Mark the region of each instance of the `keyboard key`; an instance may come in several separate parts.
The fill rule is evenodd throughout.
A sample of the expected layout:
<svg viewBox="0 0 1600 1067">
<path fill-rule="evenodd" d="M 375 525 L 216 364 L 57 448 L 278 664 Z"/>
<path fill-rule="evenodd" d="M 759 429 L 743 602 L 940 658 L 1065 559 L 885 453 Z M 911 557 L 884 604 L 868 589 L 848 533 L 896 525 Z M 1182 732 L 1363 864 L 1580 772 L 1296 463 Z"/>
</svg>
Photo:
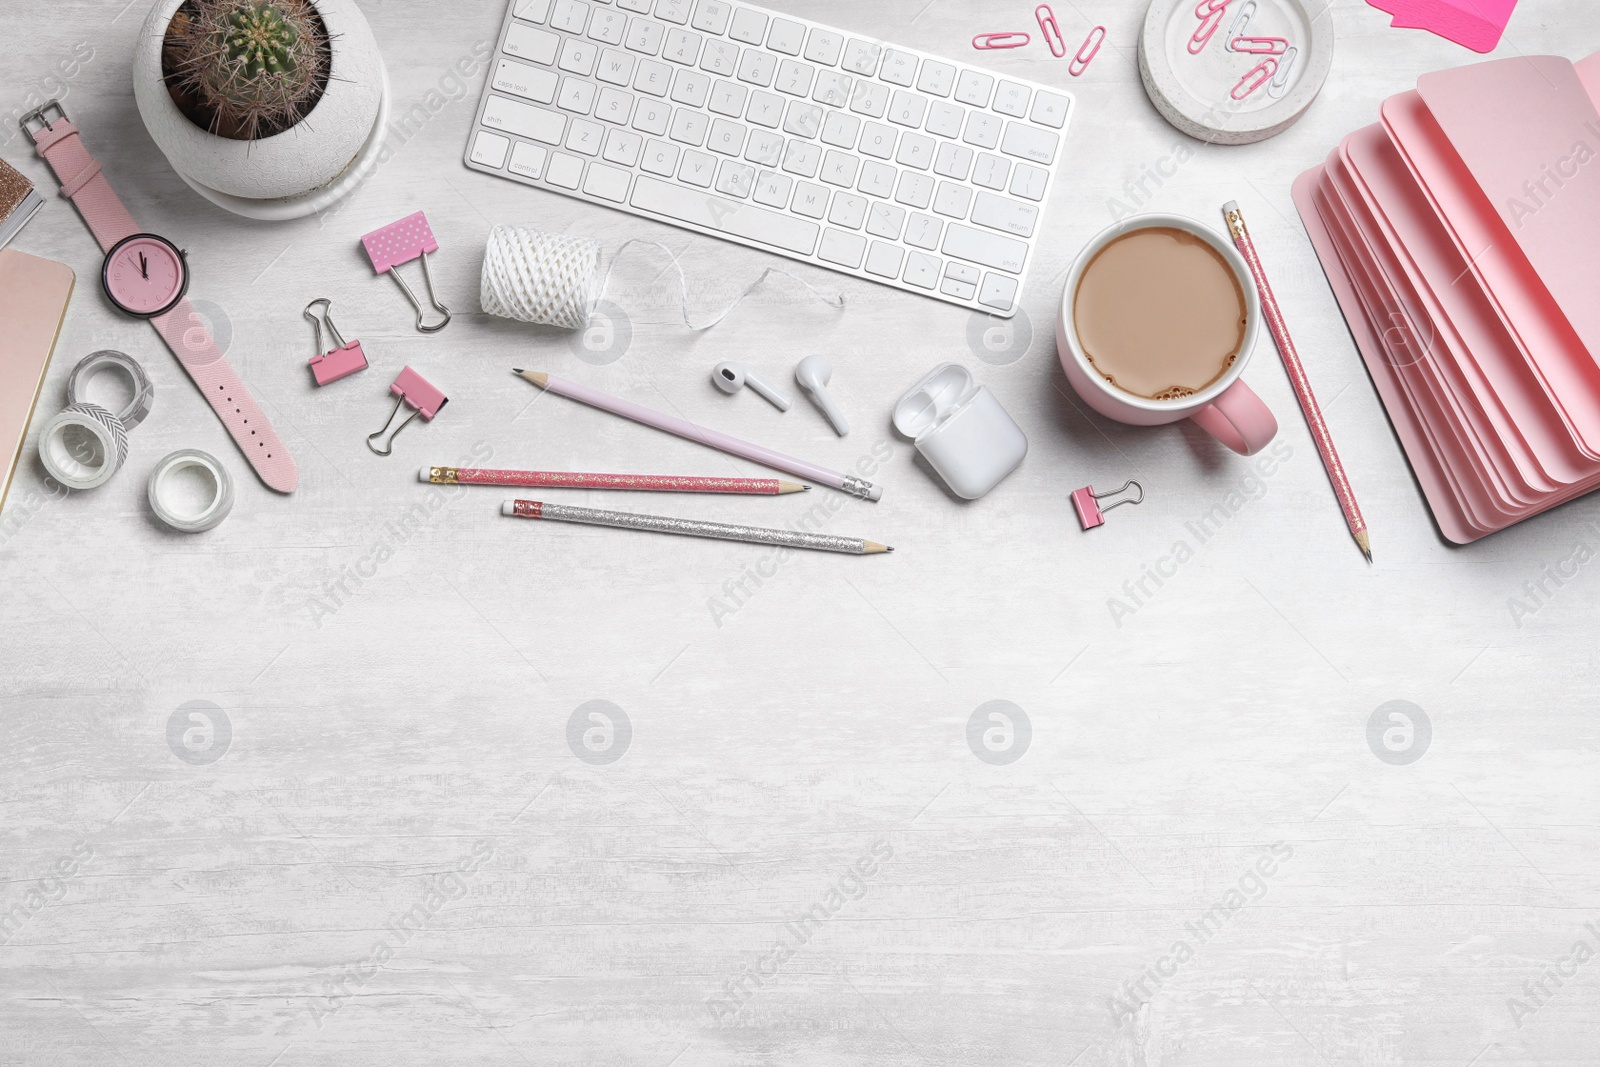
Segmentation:
<svg viewBox="0 0 1600 1067">
<path fill-rule="evenodd" d="M 570 125 L 566 143 L 567 148 L 588 156 L 597 156 L 603 144 L 604 136 L 604 128 L 595 123 L 585 120 L 575 119 Z"/>
<path fill-rule="evenodd" d="M 690 14 L 690 0 L 658 0 L 655 10 L 655 16 L 659 19 L 679 25 L 687 24 Z"/>
<path fill-rule="evenodd" d="M 721 35 L 726 29 L 730 18 L 731 6 L 726 0 L 699 0 L 695 10 L 692 25 L 697 29 L 710 34 Z"/>
<path fill-rule="evenodd" d="M 980 193 L 972 211 L 971 221 L 979 225 L 986 226 L 1022 237 L 1029 237 L 1033 235 L 1039 214 L 1039 208 L 988 193 Z"/>
<path fill-rule="evenodd" d="M 932 164 L 936 148 L 936 141 L 920 133 L 908 132 L 900 138 L 900 146 L 895 160 L 902 165 L 922 170 L 928 169 Z"/>
<path fill-rule="evenodd" d="M 937 249 L 939 237 L 943 227 L 943 222 L 928 215 L 912 213 L 906 229 L 905 241 L 917 247 L 932 250 Z"/>
<path fill-rule="evenodd" d="M 718 191 L 741 198 L 748 198 L 752 190 L 755 173 L 754 169 L 743 164 L 729 160 L 722 163 L 715 186 Z"/>
<path fill-rule="evenodd" d="M 853 116 L 840 112 L 828 112 L 824 120 L 820 139 L 825 143 L 839 148 L 850 149 L 854 148 L 861 122 Z"/>
<path fill-rule="evenodd" d="M 914 84 L 918 63 L 917 57 L 907 52 L 890 49 L 885 51 L 879 76 L 882 80 L 898 86 L 909 88 Z"/>
<path fill-rule="evenodd" d="M 944 277 L 967 283 L 976 286 L 979 280 L 980 272 L 976 267 L 951 260 L 945 267 Z"/>
<path fill-rule="evenodd" d="M 571 190 L 578 189 L 584 165 L 580 158 L 557 152 L 553 154 L 546 168 L 545 180 L 551 184 Z"/>
<path fill-rule="evenodd" d="M 934 180 L 929 176 L 908 171 L 903 171 L 900 176 L 894 199 L 898 202 L 915 208 L 927 208 L 930 204 L 935 184 Z"/>
<path fill-rule="evenodd" d="M 544 23 L 548 15 L 552 0 L 517 0 L 514 6 L 514 17 L 537 23 Z"/>
<path fill-rule="evenodd" d="M 607 87 L 601 90 L 594 114 L 597 119 L 619 125 L 626 125 L 631 117 L 635 97 L 630 94 L 614 88 Z"/>
<path fill-rule="evenodd" d="M 1012 194 L 1034 201 L 1042 201 L 1044 196 L 1048 179 L 1048 171 L 1022 163 L 1017 163 L 1008 189 Z"/>
<path fill-rule="evenodd" d="M 751 123 L 771 129 L 776 129 L 781 123 L 784 111 L 784 102 L 781 98 L 772 94 L 756 91 L 751 94 L 751 100 L 744 117 Z"/>
<path fill-rule="evenodd" d="M 887 159 L 892 157 L 898 134 L 892 127 L 869 122 L 865 126 L 860 142 L 859 151 L 874 158 Z"/>
<path fill-rule="evenodd" d="M 608 44 L 621 44 L 624 38 L 628 19 L 622 12 L 602 9 L 595 12 L 591 18 L 587 35 L 592 39 Z"/>
<path fill-rule="evenodd" d="M 1015 279 L 992 273 L 986 273 L 978 299 L 980 303 L 1001 311 L 1009 311 L 1013 306 L 1018 284 Z"/>
<path fill-rule="evenodd" d="M 674 78 L 670 98 L 675 102 L 699 109 L 705 105 L 711 82 L 710 77 L 696 71 L 684 69 L 677 72 Z"/>
<path fill-rule="evenodd" d="M 612 49 L 604 49 L 599 60 L 596 76 L 602 81 L 619 86 L 627 86 L 631 79 L 635 62 L 634 56 Z"/>
<path fill-rule="evenodd" d="M 650 11 L 653 0 L 615 0 L 618 7 L 628 11 L 640 14 L 646 14 Z"/>
<path fill-rule="evenodd" d="M 724 41 L 714 40 L 707 42 L 702 53 L 700 68 L 714 74 L 732 77 L 736 71 L 740 49 L 737 45 Z"/>
<path fill-rule="evenodd" d="M 757 129 L 749 137 L 744 157 L 749 161 L 768 166 L 778 166 L 786 139 L 777 134 Z"/>
<path fill-rule="evenodd" d="M 806 141 L 790 140 L 786 148 L 782 168 L 788 172 L 809 177 L 815 177 L 820 160 L 821 151 L 819 147 Z"/>
<path fill-rule="evenodd" d="M 508 28 L 502 51 L 508 54 L 546 65 L 553 63 L 560 47 L 562 38 L 556 34 L 520 24 L 513 24 Z"/>
<path fill-rule="evenodd" d="M 947 277 L 941 282 L 940 293 L 962 300 L 972 300 L 976 294 L 976 285 Z"/>
<path fill-rule="evenodd" d="M 1010 166 L 1009 160 L 985 153 L 979 155 L 972 180 L 977 185 L 998 191 L 1005 189 Z"/>
<path fill-rule="evenodd" d="M 541 178 L 548 154 L 545 148 L 524 142 L 517 142 L 511 153 L 511 157 L 508 169 L 514 173 L 535 179 Z"/>
<path fill-rule="evenodd" d="M 743 151 L 745 139 L 748 132 L 747 127 L 723 118 L 718 118 L 712 122 L 707 148 L 722 155 L 737 156 Z"/>
<path fill-rule="evenodd" d="M 701 112 L 684 108 L 677 108 L 674 112 L 673 120 L 669 132 L 669 137 L 684 144 L 699 146 L 703 144 L 709 127 L 709 121 L 706 115 Z"/>
<path fill-rule="evenodd" d="M 776 80 L 776 87 L 779 91 L 793 96 L 804 97 L 809 94 L 815 71 L 814 67 L 792 60 L 784 60 L 779 65 Z"/>
<path fill-rule="evenodd" d="M 658 136 L 665 136 L 671 120 L 671 107 L 663 102 L 649 99 L 640 102 L 636 107 L 632 124 L 635 129 Z"/>
<path fill-rule="evenodd" d="M 825 231 L 817 254 L 821 259 L 855 269 L 859 268 L 865 251 L 866 241 L 864 237 L 829 228 Z"/>
<path fill-rule="evenodd" d="M 1030 115 L 1032 121 L 1058 129 L 1063 129 L 1070 106 L 1069 100 L 1051 93 L 1040 91 L 1036 95 Z"/>
<path fill-rule="evenodd" d="M 972 191 L 966 187 L 952 182 L 939 182 L 933 206 L 933 210 L 937 213 L 956 219 L 964 219 L 972 199 Z"/>
<path fill-rule="evenodd" d="M 568 38 L 563 43 L 560 60 L 558 66 L 563 70 L 586 77 L 592 74 L 600 51 L 596 45 L 574 38 Z"/>
<path fill-rule="evenodd" d="M 970 144 L 985 148 L 994 148 L 998 146 L 1001 132 L 1002 120 L 993 114 L 977 111 L 973 111 L 968 114 L 963 140 Z"/>
<path fill-rule="evenodd" d="M 799 214 L 814 218 L 823 218 L 831 194 L 823 187 L 801 181 L 797 186 L 790 209 Z"/>
<path fill-rule="evenodd" d="M 774 17 L 767 41 L 767 47 L 774 51 L 793 56 L 798 56 L 802 49 L 805 37 L 805 28 L 800 24 Z"/>
<path fill-rule="evenodd" d="M 761 45 L 766 31 L 767 15 L 751 9 L 741 7 L 734 13 L 728 35 L 733 39 L 749 45 Z"/>
<path fill-rule="evenodd" d="M 675 171 L 680 151 L 678 147 L 662 141 L 652 139 L 648 141 L 640 166 L 646 171 L 664 176 L 671 176 Z"/>
<path fill-rule="evenodd" d="M 965 110 L 957 105 L 942 101 L 933 101 L 925 125 L 927 131 L 942 137 L 954 138 L 959 136 L 964 122 Z"/>
<path fill-rule="evenodd" d="M 658 54 L 664 34 L 664 30 L 660 23 L 644 19 L 635 18 L 630 20 L 628 32 L 625 38 L 625 44 L 628 49 L 653 56 Z"/>
<path fill-rule="evenodd" d="M 743 111 L 748 92 L 745 87 L 729 81 L 719 79 L 713 83 L 708 106 L 713 113 L 735 118 L 740 117 Z"/>
<path fill-rule="evenodd" d="M 1021 272 L 1029 247 L 1023 242 L 991 232 L 979 230 L 952 222 L 947 228 L 943 248 L 944 254 L 1014 274 Z"/>
<path fill-rule="evenodd" d="M 962 70 L 958 79 L 955 94 L 956 100 L 969 106 L 982 108 L 988 106 L 994 83 L 992 76 L 975 71 Z"/>
<path fill-rule="evenodd" d="M 592 82 L 579 78 L 566 77 L 562 81 L 557 102 L 558 106 L 565 110 L 586 115 L 590 113 L 596 92 L 596 85 Z"/>
<path fill-rule="evenodd" d="M 817 76 L 812 98 L 820 103 L 836 107 L 844 107 L 849 99 L 853 79 L 848 75 L 833 71 L 821 71 Z"/>
<path fill-rule="evenodd" d="M 710 188 L 717 170 L 717 162 L 713 156 L 687 149 L 679 166 L 678 176 L 682 181 L 703 188 Z"/>
<path fill-rule="evenodd" d="M 698 34 L 680 29 L 667 30 L 662 51 L 662 58 L 672 62 L 687 66 L 695 65 L 704 39 Z"/>
<path fill-rule="evenodd" d="M 916 87 L 919 91 L 940 97 L 948 97 L 955 82 L 956 68 L 951 64 L 926 58 L 922 63 Z"/>
<path fill-rule="evenodd" d="M 910 252 L 908 256 L 903 280 L 912 285 L 931 290 L 938 282 L 940 275 L 941 259 L 918 252 Z"/>
<path fill-rule="evenodd" d="M 898 276 L 905 252 L 900 247 L 881 241 L 872 241 L 867 255 L 865 268 L 868 272 L 882 277 L 893 278 Z"/>
<path fill-rule="evenodd" d="M 590 12 L 590 6 L 581 0 L 556 0 L 550 22 L 552 27 L 574 34 L 583 34 Z"/>
<path fill-rule="evenodd" d="M 607 161 L 630 167 L 637 165 L 643 146 L 643 138 L 636 134 L 622 129 L 611 129 L 607 134 L 602 155 Z"/>
<path fill-rule="evenodd" d="M 960 180 L 966 180 L 970 171 L 974 157 L 973 149 L 947 142 L 939 144 L 933 169 L 939 175 Z"/>
<path fill-rule="evenodd" d="M 476 163 L 498 169 L 503 166 L 507 153 L 510 149 L 511 141 L 505 137 L 480 130 L 475 136 L 470 158 Z"/>
<path fill-rule="evenodd" d="M 765 87 L 770 86 L 777 68 L 777 59 L 769 52 L 752 48 L 745 48 L 741 55 L 737 76 L 742 81 Z"/>
<path fill-rule="evenodd" d="M 600 163 L 590 163 L 583 184 L 583 192 L 616 203 L 625 203 L 632 176 L 631 172 L 607 166 Z"/>
<path fill-rule="evenodd" d="M 894 167 L 867 159 L 862 165 L 861 174 L 857 187 L 859 191 L 878 197 L 887 198 L 892 195 L 897 172 Z"/>
<path fill-rule="evenodd" d="M 782 209 L 787 206 L 789 194 L 794 181 L 787 176 L 764 170 L 758 176 L 753 195 L 757 202 Z"/>
<path fill-rule="evenodd" d="M 822 180 L 842 188 L 850 188 L 854 183 L 861 160 L 855 155 L 830 149 L 826 154 L 822 168 Z"/>
<path fill-rule="evenodd" d="M 852 95 L 850 110 L 875 118 L 882 118 L 886 112 L 891 90 L 882 84 L 863 80 L 859 80 Z"/>
<path fill-rule="evenodd" d="M 820 131 L 822 120 L 822 112 L 820 108 L 798 101 L 790 102 L 783 127 L 785 132 L 798 137 L 815 138 Z"/>
<path fill-rule="evenodd" d="M 551 71 L 508 60 L 500 60 L 497 65 L 492 84 L 494 89 L 546 104 L 553 102 L 559 81 L 558 76 Z"/>
<path fill-rule="evenodd" d="M 1026 117 L 1031 91 L 1028 87 L 1011 81 L 1001 80 L 993 104 L 993 110 L 1018 118 Z"/>
<path fill-rule="evenodd" d="M 855 74 L 870 77 L 876 70 L 882 49 L 880 45 L 851 38 L 846 45 L 841 66 Z"/>
<path fill-rule="evenodd" d="M 554 145 L 560 144 L 566 125 L 565 117 L 557 113 L 506 98 L 491 95 L 486 104 L 482 120 L 483 125 L 508 132 L 518 136 Z"/>
<path fill-rule="evenodd" d="M 1018 122 L 1007 123 L 1001 150 L 1007 154 L 1045 165 L 1053 163 L 1060 138 L 1057 134 Z"/>
<path fill-rule="evenodd" d="M 671 68 L 651 60 L 641 60 L 638 65 L 638 71 L 634 80 L 634 88 L 641 92 L 663 98 L 668 91 L 671 83 Z"/>
<path fill-rule="evenodd" d="M 920 127 L 927 107 L 927 100 L 923 97 L 903 91 L 895 91 L 891 100 L 888 111 L 889 120 L 894 123 L 915 129 Z"/>
<path fill-rule="evenodd" d="M 876 236 L 892 240 L 898 240 L 902 231 L 907 214 L 904 209 L 888 203 L 873 203 L 869 211 L 866 226 L 868 232 Z"/>
<path fill-rule="evenodd" d="M 845 193 L 834 195 L 828 218 L 831 223 L 851 229 L 859 229 L 866 218 L 868 203 L 864 198 Z"/>
<path fill-rule="evenodd" d="M 805 58 L 809 61 L 827 66 L 837 64 L 844 41 L 842 33 L 815 27 L 810 30 L 804 52 Z"/>
</svg>

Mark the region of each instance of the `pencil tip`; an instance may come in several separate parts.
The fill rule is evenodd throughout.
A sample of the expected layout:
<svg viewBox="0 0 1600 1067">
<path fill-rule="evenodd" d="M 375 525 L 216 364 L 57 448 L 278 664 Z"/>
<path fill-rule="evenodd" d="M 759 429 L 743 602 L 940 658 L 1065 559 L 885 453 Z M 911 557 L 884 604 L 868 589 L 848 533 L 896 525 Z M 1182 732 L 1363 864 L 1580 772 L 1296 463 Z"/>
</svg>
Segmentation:
<svg viewBox="0 0 1600 1067">
<path fill-rule="evenodd" d="M 520 375 L 524 373 L 523 369 L 519 368 L 513 368 L 513 374 Z"/>
</svg>

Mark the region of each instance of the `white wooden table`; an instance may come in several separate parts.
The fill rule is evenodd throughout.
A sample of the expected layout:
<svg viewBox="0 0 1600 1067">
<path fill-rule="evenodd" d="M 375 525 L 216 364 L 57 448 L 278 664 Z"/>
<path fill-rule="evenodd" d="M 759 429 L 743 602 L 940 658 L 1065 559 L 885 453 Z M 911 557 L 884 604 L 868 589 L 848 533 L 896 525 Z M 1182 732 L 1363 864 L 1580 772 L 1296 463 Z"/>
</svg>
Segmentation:
<svg viewBox="0 0 1600 1067">
<path fill-rule="evenodd" d="M 617 328 L 581 337 L 489 318 L 477 310 L 478 264 L 490 224 L 661 240 L 683 256 L 699 319 L 775 259 L 466 171 L 460 161 L 502 2 L 364 4 L 394 78 L 393 157 L 329 217 L 273 226 L 232 219 L 185 189 L 145 134 L 131 102 L 129 57 L 145 4 L 4 1 L 3 105 L 59 91 L 138 219 L 190 250 L 196 295 L 301 464 L 301 489 L 285 499 L 260 486 L 152 330 L 112 314 L 93 283 L 100 257 L 72 208 L 53 197 L 15 247 L 70 263 L 81 280 L 40 411 L 58 408 L 70 366 L 93 348 L 120 347 L 146 363 L 158 392 L 125 471 L 100 491 L 55 498 L 30 451 L 0 522 L 0 813 L 0 1063 L 11 1064 L 988 1064 L 1528 1064 L 1600 1060 L 1600 881 L 1594 619 L 1600 604 L 1600 505 L 1583 500 L 1465 549 L 1437 536 L 1289 201 L 1289 182 L 1422 72 L 1477 58 L 1352 0 L 1336 0 L 1337 57 L 1325 94 L 1297 127 L 1253 148 L 1205 148 L 1167 127 L 1141 93 L 1133 50 L 1143 4 L 1090 0 L 1055 5 L 1069 42 L 1103 21 L 1111 40 L 1081 80 L 1039 47 L 985 57 L 994 65 L 1077 93 L 1066 186 L 1053 199 L 1038 267 L 1010 331 L 940 304 L 796 267 L 848 303 L 839 313 L 778 278 L 706 335 L 685 332 L 659 252 L 624 260 L 613 283 Z M 1373 530 L 1374 567 L 1351 544 L 1286 380 L 1265 337 L 1247 377 L 1283 425 L 1268 473 L 1186 426 L 1141 431 L 1091 416 L 1065 385 L 1051 339 L 1060 272 L 1128 198 L 1219 225 L 1224 200 L 1244 205 Z M 774 568 L 768 549 L 501 519 L 502 491 L 419 486 L 423 462 L 726 474 L 757 469 L 533 390 L 509 372 L 537 366 L 841 467 L 875 455 L 885 499 L 871 506 L 825 491 L 767 500 L 565 494 L 562 499 L 780 525 L 820 506 L 828 529 L 890 542 L 892 557 L 797 556 Z M 894 398 L 941 360 L 962 361 L 999 395 L 1032 440 L 1024 467 L 981 502 L 953 500 L 887 424 Z M 967 60 L 973 33 L 1031 27 L 1031 4 L 831 0 L 792 7 L 814 18 Z M 239 500 L 226 524 L 202 537 L 168 534 L 147 512 L 143 481 L 157 458 L 182 446 L 211 450 L 233 469 Z M 390 282 L 372 275 L 356 238 L 420 207 L 441 240 L 434 271 L 456 323 L 426 338 Z M 710 366 L 737 357 L 781 382 L 812 352 L 829 354 L 854 433 L 839 440 L 804 400 L 787 414 L 709 385 Z M 1525 0 L 1497 55 L 1600 48 L 1600 18 L 1586 0 Z M 304 369 L 313 341 L 300 309 L 319 296 L 372 357 L 372 371 L 317 391 Z M 437 421 L 408 427 L 388 460 L 362 444 L 388 413 L 387 381 L 410 362 L 451 396 Z M 1081 534 L 1067 494 L 1133 477 L 1148 499 Z M 0 151 L 50 192 L 55 188 L 8 121 Z"/>
</svg>

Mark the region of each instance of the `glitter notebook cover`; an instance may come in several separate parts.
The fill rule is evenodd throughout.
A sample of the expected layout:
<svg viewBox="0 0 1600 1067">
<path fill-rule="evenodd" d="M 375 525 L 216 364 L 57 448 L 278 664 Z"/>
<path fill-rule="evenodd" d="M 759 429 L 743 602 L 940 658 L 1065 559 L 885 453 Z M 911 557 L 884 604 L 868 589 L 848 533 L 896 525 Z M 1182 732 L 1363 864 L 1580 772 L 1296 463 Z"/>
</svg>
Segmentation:
<svg viewBox="0 0 1600 1067">
<path fill-rule="evenodd" d="M 10 241 L 43 205 L 43 200 L 28 179 L 3 160 L 0 160 L 0 248 L 4 248 Z"/>
</svg>

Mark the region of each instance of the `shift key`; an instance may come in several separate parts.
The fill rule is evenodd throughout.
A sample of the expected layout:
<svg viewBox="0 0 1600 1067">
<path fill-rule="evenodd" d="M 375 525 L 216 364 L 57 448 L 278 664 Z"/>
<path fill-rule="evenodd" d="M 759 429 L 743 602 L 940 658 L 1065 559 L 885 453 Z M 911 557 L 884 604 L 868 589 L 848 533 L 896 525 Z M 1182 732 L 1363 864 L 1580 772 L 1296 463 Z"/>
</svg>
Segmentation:
<svg viewBox="0 0 1600 1067">
<path fill-rule="evenodd" d="M 947 226 L 943 249 L 946 255 L 1015 274 L 1020 274 L 1029 248 L 1025 243 L 994 233 L 982 231 L 953 223 Z"/>
<path fill-rule="evenodd" d="M 486 102 L 482 120 L 483 125 L 551 145 L 561 145 L 566 120 L 563 115 L 534 106 L 491 94 Z"/>
</svg>

